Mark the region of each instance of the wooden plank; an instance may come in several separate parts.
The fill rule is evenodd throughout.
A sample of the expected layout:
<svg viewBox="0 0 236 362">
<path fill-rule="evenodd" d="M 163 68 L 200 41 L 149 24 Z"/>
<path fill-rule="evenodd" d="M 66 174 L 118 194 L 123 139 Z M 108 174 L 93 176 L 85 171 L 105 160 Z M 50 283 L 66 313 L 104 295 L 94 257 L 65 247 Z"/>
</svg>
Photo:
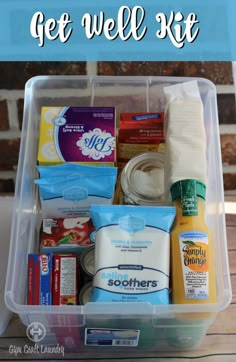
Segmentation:
<svg viewBox="0 0 236 362">
<path fill-rule="evenodd" d="M 214 355 L 206 355 L 202 357 L 195 357 L 189 356 L 185 357 L 167 356 L 155 356 L 151 358 L 144 356 L 140 358 L 136 356 L 130 358 L 120 357 L 118 356 L 114 358 L 108 357 L 110 356 L 99 358 L 85 358 L 87 359 L 81 358 L 80 353 L 75 356 L 77 357 L 61 359 L 64 361 L 68 360 L 69 361 L 89 362 L 100 361 L 117 361 L 132 362 L 136 361 L 141 362 L 155 362 L 159 361 L 172 362 L 189 362 L 195 360 L 202 362 L 235 362 L 236 359 L 235 354 L 231 355 L 232 354 Z M 37 357 L 33 359 L 40 362 L 45 362 L 46 356 L 44 359 L 43 355 L 40 359 Z M 46 358 L 51 362 L 56 362 L 59 360 L 57 359 Z M 27 358 L 18 359 L 16 360 L 27 360 Z M 6 361 L 11 359 L 8 358 Z"/>
<path fill-rule="evenodd" d="M 202 354 L 223 354 L 232 353 L 236 354 L 236 343 L 235 345 L 236 340 L 236 336 L 235 334 L 229 335 L 224 334 L 226 335 L 218 334 L 220 335 L 214 334 L 207 334 L 202 344 L 202 346 L 200 346 L 200 350 Z"/>
<path fill-rule="evenodd" d="M 219 312 L 214 323 L 213 324 L 209 329 L 208 333 L 212 333 L 223 334 L 227 333 L 230 334 L 236 334 L 236 304 L 231 304 L 228 308 L 221 312 Z"/>
<path fill-rule="evenodd" d="M 171 357 L 165 356 L 167 357 L 163 357 L 159 356 L 161 357 L 148 358 L 131 358 L 133 359 L 122 358 L 122 361 L 127 362 L 134 362 L 134 360 L 140 362 L 157 362 L 157 358 L 158 358 L 159 361 L 180 362 L 184 362 L 188 361 L 195 360 L 195 357 L 183 357 L 185 358 L 179 357 Z M 222 358 L 226 362 L 235 362 L 236 356 L 235 358 L 235 354 L 231 355 L 227 354 L 228 355 L 220 355 L 218 356 L 214 355 L 210 356 L 208 355 L 204 356 L 201 358 L 197 357 L 197 360 L 203 362 L 222 362 Z M 113 359 L 107 358 L 109 359 L 104 359 L 104 361 L 115 361 L 115 359 Z M 78 360 L 81 362 L 93 361 L 95 360 L 89 360 L 85 359 L 87 360 Z"/>
<path fill-rule="evenodd" d="M 146 361 L 153 358 L 160 358 L 164 360 L 174 360 L 178 361 L 196 358 L 202 361 L 208 360 L 216 361 L 224 358 L 227 362 L 229 357 L 234 357 L 234 362 L 236 359 L 236 337 L 231 335 L 224 336 L 220 335 L 207 335 L 198 350 L 180 351 L 169 351 L 165 352 L 155 351 L 144 351 L 136 349 L 122 349 L 118 351 L 107 350 L 103 348 L 91 348 L 85 351 L 79 352 L 79 361 L 107 361 L 123 360 L 125 361 L 144 360 Z M 78 352 L 66 352 L 58 354 L 46 354 L 44 347 L 36 349 L 30 350 L 29 343 L 26 339 L 17 340 L 8 338 L 3 340 L 1 344 L 1 349 L 0 360 L 6 359 L 23 360 L 73 360 L 78 360 Z"/>
</svg>

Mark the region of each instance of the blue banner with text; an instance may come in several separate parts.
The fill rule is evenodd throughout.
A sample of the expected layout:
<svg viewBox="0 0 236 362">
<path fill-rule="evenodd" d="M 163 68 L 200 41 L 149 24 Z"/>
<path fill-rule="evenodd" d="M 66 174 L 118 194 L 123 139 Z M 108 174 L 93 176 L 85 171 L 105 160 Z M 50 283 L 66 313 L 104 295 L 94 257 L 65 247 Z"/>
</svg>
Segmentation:
<svg viewBox="0 0 236 362">
<path fill-rule="evenodd" d="M 198 61 L 207 60 L 221 61 L 228 60 L 236 60 L 236 20 L 236 0 L 181 0 L 177 1 L 169 0 L 142 0 L 138 1 L 128 0 L 102 0 L 98 1 L 90 0 L 84 1 L 62 0 L 58 1 L 34 0 L 2 0 L 0 15 L 0 60 L 50 60 L 91 61 L 106 60 L 117 61 L 121 60 L 156 61 L 163 60 L 167 61 L 178 60 L 194 60 Z"/>
</svg>

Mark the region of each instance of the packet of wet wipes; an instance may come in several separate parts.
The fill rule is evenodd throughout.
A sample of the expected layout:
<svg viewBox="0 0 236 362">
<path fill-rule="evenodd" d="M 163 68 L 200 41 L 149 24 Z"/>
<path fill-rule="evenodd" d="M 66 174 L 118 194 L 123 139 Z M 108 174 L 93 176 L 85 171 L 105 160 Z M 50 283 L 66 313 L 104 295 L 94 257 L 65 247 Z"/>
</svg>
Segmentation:
<svg viewBox="0 0 236 362">
<path fill-rule="evenodd" d="M 93 281 L 93 288 L 90 300 L 92 302 L 147 302 L 153 304 L 169 304 L 169 279 L 170 257 L 170 229 L 174 220 L 176 212 L 175 207 L 141 206 L 121 206 L 113 205 L 109 206 L 97 205 L 92 205 L 90 210 L 93 222 L 96 229 L 95 260 L 95 275 Z"/>
<path fill-rule="evenodd" d="M 58 218 L 81 217 L 89 216 L 89 209 L 92 204 L 112 204 L 114 193 L 117 176 L 117 168 L 113 167 L 101 168 L 96 169 L 89 175 L 81 173 L 65 176 L 57 176 L 47 177 L 35 180 L 35 183 L 39 186 L 39 190 L 41 202 L 42 213 L 44 218 Z"/>
</svg>

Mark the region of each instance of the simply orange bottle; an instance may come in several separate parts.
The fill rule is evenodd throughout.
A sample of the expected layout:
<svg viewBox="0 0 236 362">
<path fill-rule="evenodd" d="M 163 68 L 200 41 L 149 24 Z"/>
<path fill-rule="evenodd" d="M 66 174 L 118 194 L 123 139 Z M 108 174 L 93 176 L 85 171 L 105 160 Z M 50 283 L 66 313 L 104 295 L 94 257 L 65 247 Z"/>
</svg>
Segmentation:
<svg viewBox="0 0 236 362">
<path fill-rule="evenodd" d="M 212 234 L 205 222 L 205 208 L 206 186 L 201 182 L 196 180 L 189 179 L 175 182 L 170 188 L 173 203 L 176 208 L 176 217 L 171 234 L 171 268 L 172 290 L 172 304 L 193 304 L 216 303 L 217 299 L 216 292 L 216 283 L 213 246 Z"/>
</svg>

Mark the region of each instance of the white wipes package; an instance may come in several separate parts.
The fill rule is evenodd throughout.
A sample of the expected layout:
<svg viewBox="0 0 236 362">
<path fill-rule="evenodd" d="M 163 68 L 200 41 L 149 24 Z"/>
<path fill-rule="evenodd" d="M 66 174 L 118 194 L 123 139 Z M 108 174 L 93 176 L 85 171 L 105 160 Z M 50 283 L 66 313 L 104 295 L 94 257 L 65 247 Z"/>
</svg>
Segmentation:
<svg viewBox="0 0 236 362">
<path fill-rule="evenodd" d="M 92 205 L 90 211 L 96 230 L 95 257 L 95 275 L 93 281 L 93 288 L 90 301 L 95 302 L 147 302 L 153 304 L 169 304 L 169 263 L 170 243 L 169 234 L 175 215 L 175 208 L 171 207 L 119 206 L 115 205 L 109 206 Z"/>
<path fill-rule="evenodd" d="M 164 92 L 167 100 L 166 119 L 166 149 L 165 172 L 165 180 L 166 192 L 168 193 L 171 185 L 179 180 L 190 179 L 200 180 L 201 182 L 206 183 L 207 175 L 206 140 L 206 136 L 204 124 L 203 110 L 203 106 L 199 90 L 197 80 L 183 83 L 164 88 Z"/>
</svg>

